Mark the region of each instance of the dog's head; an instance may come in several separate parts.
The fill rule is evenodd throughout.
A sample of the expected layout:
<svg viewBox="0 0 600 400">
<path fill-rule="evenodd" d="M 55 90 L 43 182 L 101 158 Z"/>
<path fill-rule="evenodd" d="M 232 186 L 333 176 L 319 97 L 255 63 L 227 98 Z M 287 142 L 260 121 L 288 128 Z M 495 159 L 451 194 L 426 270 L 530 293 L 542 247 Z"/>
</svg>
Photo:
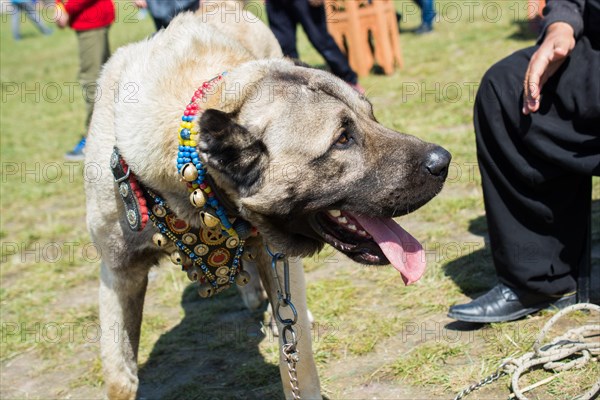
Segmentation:
<svg viewBox="0 0 600 400">
<path fill-rule="evenodd" d="M 200 120 L 200 147 L 210 172 L 236 201 L 242 215 L 259 229 L 269 243 L 291 255 L 309 255 L 327 243 L 356 261 L 366 264 L 393 264 L 402 274 L 407 284 L 421 277 L 424 267 L 420 244 L 390 218 L 413 212 L 435 196 L 443 186 L 451 156 L 446 150 L 412 136 L 396 132 L 381 125 L 374 116 L 371 103 L 341 80 L 323 71 L 296 66 L 286 61 L 260 62 L 260 68 L 243 67 L 246 73 L 254 73 L 259 76 L 242 85 L 234 76 L 227 78 L 220 89 L 221 108 L 206 110 Z"/>
</svg>

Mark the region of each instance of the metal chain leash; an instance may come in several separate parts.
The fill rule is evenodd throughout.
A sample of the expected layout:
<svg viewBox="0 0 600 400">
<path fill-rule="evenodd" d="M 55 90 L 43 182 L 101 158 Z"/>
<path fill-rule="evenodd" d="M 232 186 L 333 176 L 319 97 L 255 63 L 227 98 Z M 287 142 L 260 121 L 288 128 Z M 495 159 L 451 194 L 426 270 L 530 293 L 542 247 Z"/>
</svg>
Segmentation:
<svg viewBox="0 0 600 400">
<path fill-rule="evenodd" d="M 581 303 L 567 307 L 560 311 L 547 322 L 538 335 L 533 345 L 534 351 L 525 354 L 517 358 L 510 358 L 504 361 L 496 371 L 487 377 L 463 390 L 453 400 L 461 400 L 472 392 L 499 379 L 505 375 L 511 375 L 511 386 L 513 393 L 509 398 L 516 398 L 520 400 L 527 400 L 523 393 L 547 383 L 559 375 L 555 375 L 522 389 L 520 388 L 519 381 L 520 376 L 528 370 L 538 365 L 543 365 L 544 369 L 556 372 L 564 371 L 574 368 L 580 368 L 590 361 L 599 361 L 600 351 L 600 343 L 590 339 L 600 331 L 600 325 L 595 324 L 583 326 L 569 330 L 563 335 L 556 338 L 549 344 L 542 346 L 543 340 L 553 325 L 566 314 L 580 310 L 600 313 L 600 306 L 588 303 Z M 600 379 L 585 393 L 576 397 L 580 400 L 589 400 L 600 392 Z M 574 359 L 570 358 L 577 354 L 582 355 Z M 566 362 L 558 362 L 566 359 L 571 360 Z"/>
<path fill-rule="evenodd" d="M 266 251 L 271 257 L 271 265 L 273 272 L 273 277 L 277 286 L 277 302 L 274 313 L 277 319 L 283 326 L 281 334 L 283 344 L 282 347 L 282 354 L 287 364 L 292 395 L 295 400 L 301 400 L 300 391 L 298 383 L 297 372 L 296 366 L 300 359 L 297 349 L 297 336 L 293 326 L 297 323 L 298 317 L 297 311 L 291 299 L 290 286 L 289 263 L 287 257 L 281 253 L 272 253 L 266 245 Z M 277 266 L 280 261 L 283 265 L 283 281 L 284 279 L 283 290 L 277 270 Z M 292 318 L 284 318 L 281 314 L 281 309 L 288 307 L 292 313 Z"/>
<path fill-rule="evenodd" d="M 464 389 L 459 393 L 455 396 L 454 400 L 461 400 L 472 392 L 481 388 L 489 384 L 490 384 L 499 379 L 503 376 L 508 374 L 509 372 L 506 367 L 507 367 L 508 363 L 504 361 L 496 371 L 485 378 L 476 383 L 475 383 Z"/>
</svg>

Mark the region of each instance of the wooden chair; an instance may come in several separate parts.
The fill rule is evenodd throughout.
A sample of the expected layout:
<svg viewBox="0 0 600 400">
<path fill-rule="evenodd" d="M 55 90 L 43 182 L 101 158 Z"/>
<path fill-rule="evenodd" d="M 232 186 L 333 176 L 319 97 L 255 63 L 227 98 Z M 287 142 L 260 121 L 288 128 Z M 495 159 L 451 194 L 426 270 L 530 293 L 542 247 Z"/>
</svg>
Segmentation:
<svg viewBox="0 0 600 400">
<path fill-rule="evenodd" d="M 403 59 L 401 51 L 396 11 L 392 0 L 326 0 L 328 30 L 340 48 L 347 54 L 350 65 L 360 76 L 368 75 L 375 62 L 382 68 L 385 74 L 392 74 L 396 63 L 400 69 L 403 65 Z M 374 49 L 374 55 L 371 48 L 370 37 L 371 36 Z"/>
</svg>

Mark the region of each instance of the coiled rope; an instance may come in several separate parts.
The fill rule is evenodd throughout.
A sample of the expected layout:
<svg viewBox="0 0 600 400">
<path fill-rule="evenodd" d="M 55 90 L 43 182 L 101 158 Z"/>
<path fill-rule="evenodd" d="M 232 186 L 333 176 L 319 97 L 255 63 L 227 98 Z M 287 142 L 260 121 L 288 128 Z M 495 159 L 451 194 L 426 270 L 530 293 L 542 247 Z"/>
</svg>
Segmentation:
<svg viewBox="0 0 600 400">
<path fill-rule="evenodd" d="M 564 335 L 557 337 L 549 344 L 544 344 L 544 339 L 552 327 L 564 316 L 575 311 L 586 310 L 592 312 L 600 313 L 600 306 L 588 303 L 580 303 L 562 309 L 546 323 L 538 335 L 533 345 L 533 351 L 526 353 L 520 357 L 506 359 L 494 373 L 460 392 L 453 400 L 460 400 L 472 392 L 496 380 L 505 375 L 511 375 L 511 385 L 513 393 L 509 398 L 516 398 L 520 400 L 528 400 L 524 393 L 551 381 L 556 375 L 522 389 L 520 388 L 519 379 L 524 373 L 541 364 L 545 370 L 555 372 L 567 371 L 573 368 L 581 368 L 591 361 L 599 362 L 600 352 L 600 324 L 590 324 L 568 330 Z M 600 378 L 588 391 L 575 398 L 579 400 L 588 400 L 600 393 Z M 560 361 L 568 358 L 569 360 L 562 362 Z"/>
</svg>

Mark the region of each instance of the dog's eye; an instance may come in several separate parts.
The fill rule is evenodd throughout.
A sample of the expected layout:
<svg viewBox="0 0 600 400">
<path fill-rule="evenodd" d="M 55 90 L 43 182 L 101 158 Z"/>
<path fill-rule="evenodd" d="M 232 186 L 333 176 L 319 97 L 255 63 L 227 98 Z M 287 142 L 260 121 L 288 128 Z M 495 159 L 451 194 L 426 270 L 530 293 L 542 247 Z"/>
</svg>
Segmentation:
<svg viewBox="0 0 600 400">
<path fill-rule="evenodd" d="M 345 148 L 352 144 L 354 140 L 352 136 L 345 130 L 340 134 L 340 135 L 335 143 L 335 147 L 341 148 Z"/>
</svg>

